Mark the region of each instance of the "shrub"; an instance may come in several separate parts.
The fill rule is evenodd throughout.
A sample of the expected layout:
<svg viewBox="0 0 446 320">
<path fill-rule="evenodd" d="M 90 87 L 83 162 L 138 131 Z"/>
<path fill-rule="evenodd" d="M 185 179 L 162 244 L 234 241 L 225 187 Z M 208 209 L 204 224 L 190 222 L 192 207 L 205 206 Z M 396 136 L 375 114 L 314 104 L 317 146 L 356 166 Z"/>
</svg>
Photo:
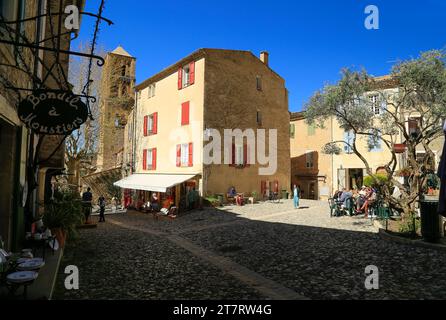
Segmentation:
<svg viewBox="0 0 446 320">
<path fill-rule="evenodd" d="M 377 174 L 366 176 L 363 181 L 364 185 L 368 187 L 378 187 L 383 185 L 387 183 L 389 180 L 387 175 L 380 173 L 382 174 Z M 379 181 L 378 182 L 377 184 L 375 180 Z"/>
</svg>

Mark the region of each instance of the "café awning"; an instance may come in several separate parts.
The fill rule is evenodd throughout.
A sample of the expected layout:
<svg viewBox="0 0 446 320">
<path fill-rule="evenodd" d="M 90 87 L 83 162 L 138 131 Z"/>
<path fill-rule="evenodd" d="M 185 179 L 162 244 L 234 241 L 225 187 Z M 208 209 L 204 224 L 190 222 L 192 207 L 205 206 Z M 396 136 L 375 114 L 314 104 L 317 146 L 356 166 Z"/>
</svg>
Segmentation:
<svg viewBox="0 0 446 320">
<path fill-rule="evenodd" d="M 114 183 L 114 185 L 124 189 L 129 189 L 149 191 L 158 192 L 166 192 L 167 188 L 169 188 L 191 179 L 197 175 L 195 174 L 133 174 L 125 178 Z"/>
</svg>

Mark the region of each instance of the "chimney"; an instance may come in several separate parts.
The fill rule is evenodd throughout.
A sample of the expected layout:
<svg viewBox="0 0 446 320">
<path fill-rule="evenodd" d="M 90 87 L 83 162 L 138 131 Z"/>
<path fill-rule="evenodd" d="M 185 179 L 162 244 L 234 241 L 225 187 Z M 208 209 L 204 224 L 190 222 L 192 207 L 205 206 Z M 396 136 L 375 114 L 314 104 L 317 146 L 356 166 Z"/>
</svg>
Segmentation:
<svg viewBox="0 0 446 320">
<path fill-rule="evenodd" d="M 260 54 L 260 60 L 267 66 L 269 66 L 269 53 L 266 51 L 262 51 Z"/>
</svg>

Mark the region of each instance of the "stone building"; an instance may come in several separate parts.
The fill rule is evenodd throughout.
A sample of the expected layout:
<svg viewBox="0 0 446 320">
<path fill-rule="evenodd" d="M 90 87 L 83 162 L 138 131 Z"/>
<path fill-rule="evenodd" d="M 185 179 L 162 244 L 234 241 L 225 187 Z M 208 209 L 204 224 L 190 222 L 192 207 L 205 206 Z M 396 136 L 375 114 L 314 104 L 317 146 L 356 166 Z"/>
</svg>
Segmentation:
<svg viewBox="0 0 446 320">
<path fill-rule="evenodd" d="M 290 143 L 291 165 L 291 183 L 299 186 L 302 198 L 315 200 L 328 198 L 332 191 L 333 167 L 333 155 L 327 155 L 322 152 L 324 145 L 333 139 L 332 121 L 326 122 L 324 129 L 316 128 L 316 126 L 307 124 L 305 120 L 305 116 L 304 112 L 296 112 L 290 114 Z"/>
<path fill-rule="evenodd" d="M 25 127 L 18 117 L 17 110 L 17 104 L 42 82 L 48 89 L 61 89 L 60 84 L 63 77 L 53 69 L 52 76 L 46 77 L 48 70 L 55 60 L 55 54 L 52 52 L 21 47 L 18 43 L 24 43 L 26 38 L 31 44 L 39 42 L 42 47 L 54 48 L 52 40 L 54 30 L 58 30 L 58 19 L 53 19 L 52 24 L 46 16 L 40 16 L 50 9 L 54 12 L 59 12 L 60 3 L 64 7 L 69 4 L 83 8 L 84 1 L 65 1 L 9 0 L 0 2 L 0 13 L 4 20 L 0 21 L 1 40 L 14 42 L 14 44 L 0 43 L 0 155 L 0 179 L 2 183 L 0 195 L 0 235 L 5 243 L 6 248 L 14 250 L 18 248 L 24 236 L 26 226 L 36 217 L 51 193 L 51 177 L 61 172 L 64 168 L 64 149 L 62 145 L 60 136 L 47 136 L 38 143 L 38 137 Z M 60 49 L 69 51 L 72 34 L 61 25 Z M 69 57 L 65 54 L 60 54 L 60 64 L 55 67 L 68 74 L 68 65 Z M 32 167 L 34 160 L 39 164 L 39 169 L 35 178 Z M 10 21 L 18 21 L 28 19 L 14 24 L 4 23 Z M 18 68 L 8 67 L 4 65 L 16 64 Z M 17 31 L 12 32 L 7 28 L 12 28 Z M 78 31 L 72 30 L 73 34 Z"/>
<path fill-rule="evenodd" d="M 97 160 L 96 166 L 98 171 L 102 171 L 122 166 L 122 155 L 124 143 L 124 128 L 127 123 L 127 119 L 134 102 L 135 69 L 136 59 L 133 57 L 120 46 L 114 50 L 107 54 L 102 73 L 100 98 L 100 130 Z"/>
<path fill-rule="evenodd" d="M 327 143 L 337 141 L 351 142 L 353 133 L 345 131 L 334 117 L 326 121 L 323 128 L 316 128 L 306 123 L 304 112 L 291 113 L 290 129 L 291 135 L 291 181 L 301 186 L 304 198 L 325 199 L 330 196 L 337 190 L 359 188 L 363 185 L 363 180 L 368 174 L 363 161 L 345 144 L 338 144 L 342 149 L 342 153 L 335 155 L 327 155 L 322 152 L 323 148 Z M 388 76 L 375 78 L 375 91 L 367 92 L 367 98 L 373 101 L 372 106 L 376 118 L 386 116 L 384 109 L 391 102 L 391 98 L 399 91 L 397 84 Z M 357 139 L 357 149 L 366 158 L 373 172 L 377 172 L 388 163 L 392 155 L 391 151 L 382 143 L 371 147 L 367 139 Z M 416 130 L 418 124 L 424 116 L 414 111 L 408 111 L 399 115 L 406 125 L 406 131 Z M 431 143 L 431 148 L 435 156 L 433 167 L 437 168 L 440 160 L 444 138 L 438 138 Z M 407 166 L 406 152 L 397 153 L 397 170 Z M 419 161 L 423 160 L 425 153 L 423 146 L 419 145 L 416 150 Z M 400 132 L 396 138 L 395 145 L 404 143 L 404 136 Z M 383 100 L 379 98 L 378 89 L 381 94 L 385 95 L 390 100 Z M 401 183 L 405 182 L 402 176 Z"/>
<path fill-rule="evenodd" d="M 260 59 L 248 51 L 213 49 L 200 49 L 172 65 L 136 86 L 136 101 L 133 113 L 132 130 L 128 128 L 127 133 L 133 133 L 133 143 L 127 144 L 132 151 L 124 151 L 131 163 L 133 174 L 116 184 L 125 189 L 139 190 L 140 196 L 147 198 L 147 191 L 159 192 L 172 198 L 178 204 L 188 190 L 194 188 L 204 196 L 219 194 L 226 195 L 229 188 L 233 186 L 239 192 L 249 196 L 254 192 L 260 197 L 270 191 L 290 190 L 289 150 L 289 120 L 287 91 L 284 80 L 269 67 L 268 52 L 262 52 Z M 228 161 L 224 162 L 224 140 L 217 149 L 221 150 L 220 164 L 215 160 L 212 164 L 205 160 L 207 152 L 204 147 L 207 145 L 206 136 L 212 134 L 214 128 L 224 139 L 224 129 L 252 130 L 257 142 L 266 144 L 266 156 L 277 154 L 277 167 L 270 173 L 261 174 L 258 169 L 268 167 L 266 163 L 260 164 L 256 153 L 258 149 L 256 144 L 251 144 L 245 137 L 242 141 L 230 140 L 226 146 Z M 272 145 L 270 151 L 268 141 L 273 135 L 272 130 L 277 130 L 277 145 Z M 262 139 L 259 129 L 265 129 L 267 135 Z"/>
<path fill-rule="evenodd" d="M 82 176 L 82 180 L 87 186 L 91 187 L 95 198 L 104 195 L 109 202 L 114 197 L 120 198 L 120 189 L 113 186 L 113 182 L 121 179 L 124 159 L 124 148 L 127 138 L 125 130 L 134 102 L 135 71 L 136 59 L 129 54 L 123 47 L 119 46 L 116 49 L 106 55 L 105 62 L 103 67 L 101 81 L 99 106 L 100 110 L 98 152 L 95 158 L 96 171 Z"/>
</svg>

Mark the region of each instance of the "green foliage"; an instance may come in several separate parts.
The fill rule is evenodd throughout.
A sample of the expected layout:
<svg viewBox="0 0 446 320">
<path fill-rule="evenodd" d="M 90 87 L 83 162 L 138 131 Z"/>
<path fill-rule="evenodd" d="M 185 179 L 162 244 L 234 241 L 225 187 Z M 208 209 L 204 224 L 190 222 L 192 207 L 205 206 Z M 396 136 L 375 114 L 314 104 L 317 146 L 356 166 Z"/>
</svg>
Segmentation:
<svg viewBox="0 0 446 320">
<path fill-rule="evenodd" d="M 73 236 L 77 233 L 75 227 L 82 222 L 82 217 L 83 219 L 81 201 L 78 195 L 73 192 L 56 192 L 54 199 L 51 203 L 45 205 L 45 208 L 43 216 L 43 221 L 45 226 L 51 229 L 60 228 L 67 232 L 69 236 Z"/>
<path fill-rule="evenodd" d="M 368 187 L 378 187 L 383 185 L 389 182 L 388 176 L 385 174 L 374 174 L 372 175 L 371 175 L 364 177 L 363 182 L 364 185 Z"/>
<path fill-rule="evenodd" d="M 420 186 L 426 172 L 426 165 L 417 162 L 416 152 L 406 152 L 406 162 L 411 165 L 402 172 L 397 172 L 399 156 L 391 146 L 399 141 L 404 141 L 408 150 L 418 150 L 422 146 L 427 155 L 432 154 L 431 142 L 443 136 L 441 120 L 446 118 L 446 50 L 432 50 L 421 54 L 418 58 L 399 62 L 395 64 L 389 77 L 375 78 L 363 70 L 358 71 L 346 69 L 341 70 L 341 78 L 337 83 L 326 85 L 315 93 L 305 106 L 306 123 L 315 124 L 322 128 L 329 122 L 347 131 L 351 131 L 354 137 L 350 143 L 355 153 L 367 167 L 374 167 L 368 163 L 368 154 L 357 143 L 361 141 L 367 141 L 369 149 L 379 146 L 391 152 L 390 156 L 383 159 L 385 166 L 390 169 L 388 180 L 392 180 L 397 174 L 410 177 L 404 185 L 399 186 L 402 195 L 401 199 L 391 199 L 396 209 L 406 212 L 411 211 L 420 195 Z M 412 114 L 423 114 L 423 121 L 419 124 L 418 133 L 413 135 L 408 129 L 406 116 Z M 327 154 L 340 154 L 342 149 L 336 146 L 344 143 L 343 137 L 336 141 L 332 141 L 324 147 L 323 152 Z M 383 177 L 377 177 L 378 184 L 383 184 L 385 189 L 388 185 Z M 365 178 L 365 184 L 373 185 L 373 178 Z M 390 197 L 390 193 L 386 191 L 385 196 Z"/>
<path fill-rule="evenodd" d="M 439 177 L 435 174 L 428 174 L 426 184 L 428 188 L 432 188 L 436 190 L 438 190 L 440 186 L 440 182 Z"/>
<path fill-rule="evenodd" d="M 409 217 L 401 222 L 401 224 L 399 228 L 399 232 L 403 234 L 408 234 L 414 236 L 418 233 L 421 228 L 421 220 L 416 218 L 414 213 L 411 213 Z"/>
</svg>

